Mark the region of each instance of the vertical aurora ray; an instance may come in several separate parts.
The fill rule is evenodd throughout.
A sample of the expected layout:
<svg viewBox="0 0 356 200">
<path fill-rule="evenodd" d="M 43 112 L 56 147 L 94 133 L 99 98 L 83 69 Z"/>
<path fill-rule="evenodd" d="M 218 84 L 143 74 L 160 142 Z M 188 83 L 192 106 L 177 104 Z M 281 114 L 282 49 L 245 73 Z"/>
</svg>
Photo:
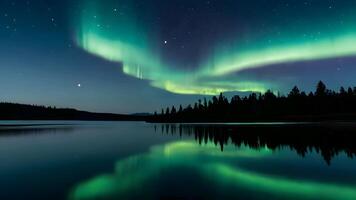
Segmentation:
<svg viewBox="0 0 356 200">
<path fill-rule="evenodd" d="M 143 26 L 134 15 L 134 12 L 130 1 L 121 1 L 118 7 L 113 11 L 111 7 L 98 1 L 83 1 L 82 3 L 85 9 L 81 12 L 81 16 L 78 23 L 79 24 L 76 39 L 77 44 L 90 53 L 111 61 L 122 62 L 124 72 L 135 77 L 140 78 L 155 77 L 154 73 L 160 65 L 160 60 L 150 47 L 150 43 Z M 155 40 L 151 35 L 149 40 Z"/>
</svg>

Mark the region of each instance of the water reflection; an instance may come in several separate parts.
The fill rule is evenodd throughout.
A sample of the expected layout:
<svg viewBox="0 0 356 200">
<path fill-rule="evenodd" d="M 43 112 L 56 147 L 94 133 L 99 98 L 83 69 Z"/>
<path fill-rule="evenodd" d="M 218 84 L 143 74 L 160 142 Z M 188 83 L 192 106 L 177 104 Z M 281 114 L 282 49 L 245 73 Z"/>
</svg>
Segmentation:
<svg viewBox="0 0 356 200">
<path fill-rule="evenodd" d="M 184 140 L 152 147 L 147 153 L 133 156 L 117 162 L 113 173 L 100 175 L 77 185 L 70 194 L 70 199 L 172 199 L 263 199 L 267 198 L 281 199 L 356 199 L 356 192 L 354 179 L 350 180 L 343 179 L 341 174 L 348 174 L 351 178 L 356 175 L 351 171 L 336 169 L 332 172 L 326 170 L 323 174 L 321 166 L 309 161 L 301 163 L 300 160 L 287 160 L 294 158 L 288 153 L 286 157 L 273 153 L 278 150 L 283 151 L 286 147 L 302 156 L 315 153 L 321 154 L 325 161 L 330 164 L 330 160 L 344 151 L 351 158 L 356 152 L 353 143 L 353 129 L 344 127 L 332 128 L 313 124 L 305 125 L 270 126 L 270 125 L 245 126 L 169 124 L 155 125 L 155 130 L 165 134 L 194 136 L 196 141 Z M 309 175 L 319 171 L 320 175 Z M 287 168 L 298 166 L 298 169 Z"/>
<path fill-rule="evenodd" d="M 265 124 L 243 125 L 232 125 L 216 124 L 212 125 L 202 124 L 162 124 L 154 126 L 156 131 L 160 129 L 162 133 L 168 134 L 193 135 L 199 144 L 205 143 L 206 144 L 211 142 L 219 146 L 222 151 L 227 144 L 231 143 L 239 147 L 245 145 L 254 149 L 266 148 L 273 150 L 278 150 L 287 147 L 294 151 L 299 155 L 303 157 L 307 154 L 315 151 L 320 154 L 329 166 L 332 159 L 341 153 L 346 153 L 349 158 L 353 158 L 356 154 L 356 131 L 355 127 L 348 124 L 340 124 L 331 126 L 323 124 Z"/>
<path fill-rule="evenodd" d="M 113 173 L 100 175 L 90 180 L 81 183 L 74 188 L 70 195 L 70 199 L 76 200 L 83 199 L 247 199 L 266 199 L 267 197 L 275 199 L 356 199 L 356 192 L 354 183 L 342 183 L 308 178 L 308 177 L 293 178 L 282 173 L 274 174 L 244 166 L 242 162 L 254 161 L 256 165 L 263 167 L 268 165 L 266 161 L 273 162 L 273 152 L 267 148 L 256 150 L 242 145 L 238 150 L 233 145 L 226 145 L 222 153 L 212 142 L 200 145 L 193 141 L 179 141 L 153 147 L 148 153 L 130 157 L 117 162 Z"/>
<path fill-rule="evenodd" d="M 9 136 L 17 136 L 28 135 L 47 134 L 54 134 L 59 133 L 72 132 L 75 128 L 74 126 L 70 125 L 57 125 L 46 124 L 42 125 L 8 125 L 4 126 L 0 125 L 0 137 Z"/>
</svg>

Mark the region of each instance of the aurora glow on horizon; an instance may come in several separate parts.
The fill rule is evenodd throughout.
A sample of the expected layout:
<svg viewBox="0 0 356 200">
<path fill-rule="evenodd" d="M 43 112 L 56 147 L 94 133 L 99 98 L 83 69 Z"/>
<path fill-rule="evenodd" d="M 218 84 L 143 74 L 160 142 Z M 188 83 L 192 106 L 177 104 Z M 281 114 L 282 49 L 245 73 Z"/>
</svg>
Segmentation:
<svg viewBox="0 0 356 200">
<path fill-rule="evenodd" d="M 152 5 L 140 4 L 135 1 L 123 0 L 113 3 L 96 0 L 94 1 L 82 1 L 80 6 L 84 9 L 77 18 L 73 19 L 76 29 L 76 41 L 78 45 L 88 52 L 110 61 L 121 63 L 125 74 L 150 81 L 152 86 L 164 89 L 173 93 L 186 94 L 199 94 L 214 95 L 221 92 L 234 91 L 244 91 L 263 92 L 269 88 L 279 90 L 281 86 L 279 80 L 261 80 L 258 75 L 253 73 L 254 69 L 270 67 L 276 65 L 347 57 L 356 55 L 356 28 L 353 24 L 356 17 L 348 3 L 343 4 L 341 15 L 330 14 L 326 16 L 324 12 L 315 13 L 315 9 L 325 9 L 325 5 L 315 5 L 314 9 L 306 11 L 303 18 L 291 11 L 290 5 L 275 8 L 278 15 L 265 16 L 266 13 L 259 10 L 261 1 L 255 1 L 248 4 L 227 1 L 229 9 L 224 10 L 226 16 L 218 18 L 216 24 L 212 23 L 210 28 L 216 32 L 213 36 L 201 36 L 208 39 L 195 42 L 201 51 L 198 57 L 190 58 L 191 62 L 181 61 L 177 47 L 166 47 L 171 45 L 171 41 L 161 37 L 163 31 L 161 25 L 157 20 L 165 17 L 164 12 Z M 254 15 L 246 11 L 261 11 L 260 15 Z M 230 25 L 224 28 L 217 28 L 219 23 Z M 244 23 L 246 19 L 250 19 L 248 29 Z M 242 14 L 230 16 L 233 11 Z M 248 76 L 240 72 L 251 71 Z M 198 33 L 209 35 L 207 31 Z M 172 57 L 168 54 L 177 54 Z M 333 8 L 329 6 L 325 10 Z"/>
</svg>

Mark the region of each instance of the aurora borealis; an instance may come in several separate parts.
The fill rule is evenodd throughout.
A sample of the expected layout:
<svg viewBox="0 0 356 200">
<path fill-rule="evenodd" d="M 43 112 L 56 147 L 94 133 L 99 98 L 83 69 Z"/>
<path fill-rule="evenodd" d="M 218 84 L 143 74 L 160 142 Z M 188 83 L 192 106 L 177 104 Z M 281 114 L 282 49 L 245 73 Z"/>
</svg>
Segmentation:
<svg viewBox="0 0 356 200">
<path fill-rule="evenodd" d="M 263 92 L 269 89 L 284 95 L 295 85 L 305 92 L 314 91 L 316 83 L 321 79 L 330 89 L 338 90 L 340 86 L 355 86 L 356 62 L 356 13 L 356 1 L 312 0 L 299 1 L 295 0 L 174 0 L 170 1 L 158 0 L 147 1 L 133 0 L 97 0 L 61 1 L 5 0 L 0 3 L 0 48 L 1 58 L 0 90 L 2 94 L 2 101 L 70 107 L 91 111 L 124 113 L 149 112 L 168 106 L 190 103 L 221 92 L 244 95 L 254 92 Z M 142 103 L 140 99 L 146 99 L 146 103 Z"/>
<path fill-rule="evenodd" d="M 171 41 L 165 38 L 161 27 L 163 22 L 156 20 L 164 17 L 165 12 L 160 10 L 155 6 L 137 1 L 127 1 L 123 0 L 110 3 L 99 1 L 83 1 L 82 5 L 84 9 L 75 21 L 76 27 L 76 38 L 77 44 L 88 52 L 108 60 L 122 63 L 124 73 L 137 78 L 149 80 L 152 86 L 164 89 L 174 93 L 189 94 L 202 94 L 215 95 L 221 92 L 232 91 L 242 91 L 263 92 L 270 88 L 280 90 L 279 83 L 272 80 L 262 80 L 252 77 L 245 77 L 238 72 L 245 71 L 252 71 L 257 68 L 266 68 L 276 65 L 330 59 L 334 59 L 356 55 L 356 28 L 353 24 L 356 18 L 352 11 L 355 5 L 351 2 L 343 3 L 339 5 L 323 3 L 319 1 L 304 2 L 303 17 L 290 10 L 299 5 L 296 1 L 281 4 L 285 1 L 272 1 L 277 4 L 274 13 L 270 14 L 260 8 L 266 1 L 252 1 L 248 4 L 244 1 L 224 1 L 226 8 L 224 15 L 215 22 L 229 25 L 225 27 L 217 27 L 213 22 L 208 31 L 215 31 L 214 36 L 205 36 L 203 31 L 197 31 L 202 37 L 201 41 L 194 42 L 197 47 L 199 56 L 193 55 L 190 62 L 181 62 L 179 55 L 167 59 L 167 51 L 178 51 L 167 47 Z M 217 14 L 203 6 L 194 11 L 196 15 L 213 15 Z M 334 6 L 338 7 L 338 13 L 333 12 Z M 197 29 L 206 27 L 198 23 Z M 159 9 L 166 9 L 165 4 Z M 168 27 L 173 29 L 176 25 L 172 25 Z M 209 44 L 204 43 L 206 37 Z M 240 13 L 234 16 L 232 12 Z M 158 0 L 157 4 L 164 4 Z M 248 14 L 247 11 L 255 11 Z M 184 0 L 182 4 L 188 3 Z"/>
</svg>

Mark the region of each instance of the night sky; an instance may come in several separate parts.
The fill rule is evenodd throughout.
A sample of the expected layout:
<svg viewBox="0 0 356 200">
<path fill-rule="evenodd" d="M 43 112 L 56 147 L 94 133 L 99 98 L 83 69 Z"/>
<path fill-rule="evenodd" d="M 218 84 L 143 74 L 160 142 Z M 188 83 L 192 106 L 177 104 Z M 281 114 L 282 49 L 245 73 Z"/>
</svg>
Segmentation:
<svg viewBox="0 0 356 200">
<path fill-rule="evenodd" d="M 323 80 L 330 89 L 336 89 L 341 86 L 356 86 L 356 0 L 168 0 L 75 0 L 70 1 L 30 0 L 0 0 L 0 101 L 50 105 L 60 107 L 72 107 L 91 111 L 124 113 L 151 112 L 165 106 L 191 103 L 204 96 L 215 95 L 221 92 L 263 92 L 270 89 L 286 94 L 295 84 L 305 91 L 314 90 L 317 80 Z"/>
</svg>

